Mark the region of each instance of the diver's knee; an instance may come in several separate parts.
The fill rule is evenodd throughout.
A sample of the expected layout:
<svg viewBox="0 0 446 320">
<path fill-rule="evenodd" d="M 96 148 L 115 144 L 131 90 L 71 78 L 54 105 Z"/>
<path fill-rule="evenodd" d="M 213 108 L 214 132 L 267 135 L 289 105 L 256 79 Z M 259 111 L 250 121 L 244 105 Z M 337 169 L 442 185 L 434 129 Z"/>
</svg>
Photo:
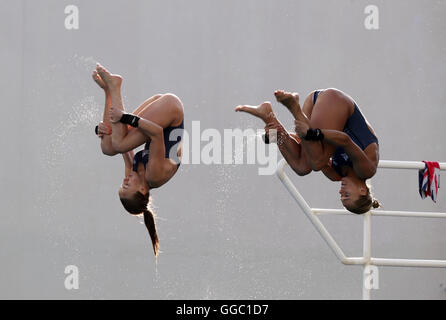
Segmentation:
<svg viewBox="0 0 446 320">
<path fill-rule="evenodd" d="M 121 153 L 121 154 L 129 151 L 130 150 L 125 150 L 121 144 L 114 142 L 112 142 L 112 146 L 113 148 L 116 153 L 116 154 Z"/>
<path fill-rule="evenodd" d="M 103 154 L 107 156 L 114 156 L 119 153 L 115 150 L 116 149 L 102 147 L 101 149 Z"/>
<path fill-rule="evenodd" d="M 182 104 L 181 99 L 180 101 L 179 97 L 172 93 L 166 93 L 162 95 L 163 100 L 167 103 L 179 106 L 183 105 Z"/>
<path fill-rule="evenodd" d="M 319 161 L 312 161 L 310 164 L 311 169 L 314 171 L 319 171 L 323 169 L 326 166 L 327 162 L 328 161 L 317 160 Z"/>
<path fill-rule="evenodd" d="M 152 96 L 148 99 L 146 101 L 151 103 L 157 100 L 162 97 L 163 97 L 163 94 L 156 94 Z"/>
<path fill-rule="evenodd" d="M 300 165 L 290 162 L 288 162 L 289 165 L 294 172 L 299 176 L 303 176 L 307 175 L 312 172 L 312 170 L 311 168 L 307 166 L 303 167 L 304 166 Z"/>
</svg>

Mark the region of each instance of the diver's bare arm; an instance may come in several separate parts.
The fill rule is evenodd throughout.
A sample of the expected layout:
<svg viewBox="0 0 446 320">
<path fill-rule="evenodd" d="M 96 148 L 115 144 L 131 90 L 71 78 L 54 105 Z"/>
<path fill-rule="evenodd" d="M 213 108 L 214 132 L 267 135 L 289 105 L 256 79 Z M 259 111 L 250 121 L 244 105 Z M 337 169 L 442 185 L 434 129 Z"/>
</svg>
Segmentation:
<svg viewBox="0 0 446 320">
<path fill-rule="evenodd" d="M 328 163 L 332 153 L 334 152 L 333 146 L 331 146 L 321 141 L 306 140 L 305 137 L 309 128 L 311 128 L 311 125 L 308 120 L 304 121 L 299 120 L 295 120 L 295 129 L 296 133 L 302 140 L 301 144 L 304 151 L 307 156 L 310 167 L 315 171 L 319 171 L 323 169 Z"/>
<path fill-rule="evenodd" d="M 128 130 L 128 133 L 124 136 L 118 136 L 112 137 L 113 148 L 118 152 L 121 153 L 125 153 L 131 151 L 145 143 L 147 139 L 146 135 L 144 134 L 139 130 L 131 129 L 133 130 Z"/>
<path fill-rule="evenodd" d="M 163 128 L 154 122 L 151 121 L 143 118 L 139 118 L 141 119 L 138 122 L 138 128 L 146 137 L 151 139 L 154 138 L 162 137 L 163 135 Z"/>
<path fill-rule="evenodd" d="M 287 162 L 293 170 L 300 176 L 306 175 L 312 171 L 304 154 L 298 136 L 292 133 L 288 133 L 283 127 L 278 127 L 277 130 L 278 140 L 277 144 L 281 153 Z"/>
<path fill-rule="evenodd" d="M 323 129 L 322 132 L 324 135 L 324 142 L 328 143 L 337 147 L 343 147 L 345 151 L 350 158 L 353 164 L 353 168 L 356 173 L 359 177 L 363 179 L 367 179 L 373 177 L 376 172 L 377 167 L 358 145 L 346 134 L 340 131 L 334 130 Z"/>
<path fill-rule="evenodd" d="M 138 130 L 132 130 L 126 135 L 122 136 L 112 136 L 112 140 L 113 146 L 119 153 L 124 153 L 134 149 L 143 144 L 149 139 L 163 137 L 163 128 L 155 123 L 149 120 L 142 118 L 138 119 Z"/>
<path fill-rule="evenodd" d="M 125 166 L 125 176 L 128 176 L 131 172 L 133 168 L 133 164 L 134 152 L 133 150 L 122 154 Z"/>
<path fill-rule="evenodd" d="M 322 173 L 329 179 L 332 181 L 339 181 L 343 178 L 333 169 L 331 159 L 328 164 L 321 169 Z"/>
<path fill-rule="evenodd" d="M 323 169 L 326 165 L 330 158 L 331 154 L 331 150 L 325 147 L 324 143 L 321 141 L 309 141 L 302 138 L 302 147 L 305 151 L 308 156 L 309 164 L 311 168 L 315 171 L 319 171 Z"/>
<path fill-rule="evenodd" d="M 115 147 L 116 152 L 121 153 L 127 152 L 134 149 L 142 144 L 147 140 L 145 135 L 141 132 L 135 128 L 127 125 L 127 135 L 115 135 L 113 139 L 115 140 L 111 139 L 112 143 Z M 163 95 L 157 94 L 144 101 L 143 103 L 134 110 L 132 114 L 138 116 L 152 103 L 161 97 Z"/>
</svg>

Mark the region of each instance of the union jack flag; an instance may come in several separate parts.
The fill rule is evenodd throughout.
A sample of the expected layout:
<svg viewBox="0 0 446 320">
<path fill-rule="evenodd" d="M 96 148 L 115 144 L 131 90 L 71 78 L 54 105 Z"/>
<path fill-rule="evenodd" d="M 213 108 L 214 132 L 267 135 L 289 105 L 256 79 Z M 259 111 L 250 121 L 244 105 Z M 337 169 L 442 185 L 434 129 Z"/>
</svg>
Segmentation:
<svg viewBox="0 0 446 320">
<path fill-rule="evenodd" d="M 437 199 L 438 188 L 440 188 L 440 167 L 438 162 L 423 161 L 425 164 L 425 168 L 419 170 L 419 192 L 423 200 L 429 195 L 435 203 Z"/>
</svg>

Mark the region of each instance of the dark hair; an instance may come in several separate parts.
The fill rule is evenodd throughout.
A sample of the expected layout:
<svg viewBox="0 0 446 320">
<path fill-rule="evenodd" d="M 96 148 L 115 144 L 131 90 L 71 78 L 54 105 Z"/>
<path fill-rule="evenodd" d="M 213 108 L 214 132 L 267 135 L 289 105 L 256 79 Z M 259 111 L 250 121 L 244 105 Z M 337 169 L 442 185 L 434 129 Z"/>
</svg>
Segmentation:
<svg viewBox="0 0 446 320">
<path fill-rule="evenodd" d="M 365 195 L 361 195 L 355 202 L 353 207 L 345 208 L 349 211 L 356 214 L 363 214 L 369 211 L 373 208 L 378 208 L 381 206 L 378 200 L 374 199 L 368 187 L 366 187 L 367 189 L 367 194 Z"/>
<path fill-rule="evenodd" d="M 159 241 L 157 233 L 155 220 L 155 216 L 154 212 L 150 209 L 150 191 L 145 195 L 138 191 L 130 198 L 120 198 L 121 202 L 124 207 L 130 214 L 134 215 L 138 215 L 143 214 L 144 222 L 147 229 L 151 238 L 155 257 L 159 256 L 158 255 L 159 247 Z"/>
</svg>

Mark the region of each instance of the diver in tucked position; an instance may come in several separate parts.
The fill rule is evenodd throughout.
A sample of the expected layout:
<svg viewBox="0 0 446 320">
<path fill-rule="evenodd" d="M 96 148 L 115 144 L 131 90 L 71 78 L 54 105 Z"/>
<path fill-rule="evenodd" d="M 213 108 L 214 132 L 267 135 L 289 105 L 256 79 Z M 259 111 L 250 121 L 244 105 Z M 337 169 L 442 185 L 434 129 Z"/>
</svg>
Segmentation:
<svg viewBox="0 0 446 320">
<path fill-rule="evenodd" d="M 184 126 L 184 111 L 182 103 L 178 97 L 172 94 L 160 94 L 153 96 L 144 102 L 131 114 L 126 113 L 123 106 L 121 94 L 122 77 L 111 73 L 102 66 L 98 64 L 92 75 L 94 80 L 105 92 L 105 108 L 102 122 L 96 127 L 95 131 L 101 139 L 101 148 L 104 155 L 113 156 L 119 153 L 123 156 L 125 167 L 125 176 L 122 184 L 119 189 L 119 197 L 124 207 L 130 214 L 137 215 L 143 214 L 145 224 L 151 237 L 154 253 L 158 256 L 159 243 L 154 214 L 150 207 L 150 189 L 159 188 L 170 180 L 175 174 L 180 166 L 182 146 L 181 142 Z M 133 149 L 145 144 L 145 148 L 134 155 Z"/>
<path fill-rule="evenodd" d="M 361 214 L 380 206 L 377 200 L 374 200 L 366 181 L 375 175 L 379 160 L 379 147 L 378 140 L 373 129 L 365 118 L 354 100 L 342 91 L 331 88 L 329 89 L 312 91 L 306 98 L 302 110 L 299 101 L 299 94 L 278 90 L 274 93 L 277 100 L 289 110 L 295 119 L 295 133 L 288 133 L 276 117 L 269 102 L 265 102 L 258 106 L 241 105 L 236 107 L 235 112 L 246 112 L 262 119 L 265 123 L 265 142 L 269 143 L 269 130 L 277 130 L 277 140 L 270 142 L 276 142 L 282 154 L 290 166 L 298 175 L 303 176 L 313 171 L 322 171 L 326 177 L 333 181 L 341 181 L 340 195 L 343 206 L 348 210 L 354 213 Z"/>
</svg>

